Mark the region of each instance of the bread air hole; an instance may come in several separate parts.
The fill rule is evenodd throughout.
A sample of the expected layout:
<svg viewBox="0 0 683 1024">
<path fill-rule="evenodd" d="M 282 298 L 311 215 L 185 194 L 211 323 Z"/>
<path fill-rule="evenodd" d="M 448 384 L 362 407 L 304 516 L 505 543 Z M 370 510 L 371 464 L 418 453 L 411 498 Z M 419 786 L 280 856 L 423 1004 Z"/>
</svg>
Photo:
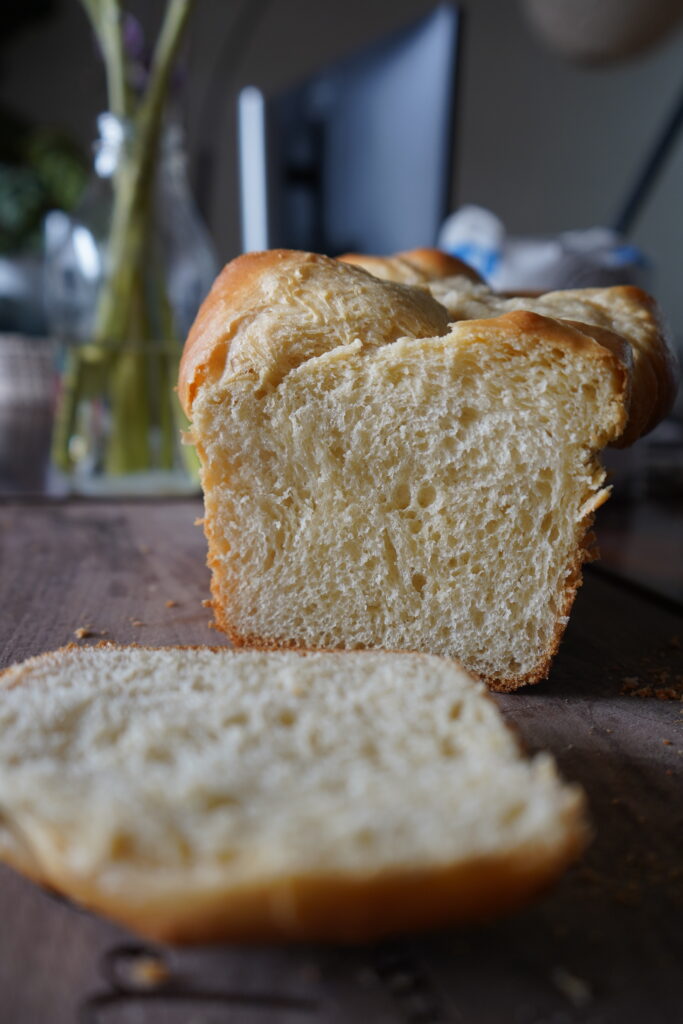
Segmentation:
<svg viewBox="0 0 683 1024">
<path fill-rule="evenodd" d="M 501 818 L 501 824 L 506 825 L 512 824 L 520 818 L 524 812 L 525 808 L 524 804 L 520 803 L 516 803 L 505 811 Z"/>
<path fill-rule="evenodd" d="M 398 510 L 404 510 L 410 505 L 411 499 L 410 487 L 405 483 L 400 483 L 395 490 L 393 507 Z"/>
<path fill-rule="evenodd" d="M 239 727 L 247 726 L 249 720 L 247 715 L 242 712 L 238 712 L 221 719 L 221 727 L 226 728 L 234 726 Z"/>
<path fill-rule="evenodd" d="M 417 502 L 420 507 L 425 508 L 431 505 L 436 498 L 436 490 L 432 484 L 425 484 L 419 490 L 417 496 Z"/>
<path fill-rule="evenodd" d="M 398 561 L 396 549 L 391 539 L 386 531 L 383 532 L 383 541 L 387 571 L 387 575 L 390 582 L 398 583 L 399 577 L 397 565 Z"/>
<path fill-rule="evenodd" d="M 441 740 L 439 745 L 442 756 L 449 758 L 457 756 L 459 751 L 457 746 L 450 737 L 446 737 Z"/>
<path fill-rule="evenodd" d="M 215 856 L 216 862 L 220 864 L 227 864 L 235 860 L 237 856 L 236 850 L 226 849 L 221 849 Z"/>
<path fill-rule="evenodd" d="M 375 843 L 375 834 L 373 830 L 369 828 L 361 828 L 356 834 L 356 840 L 359 846 L 366 848 L 374 847 Z"/>
<path fill-rule="evenodd" d="M 533 521 L 531 516 L 527 510 L 521 510 L 518 517 L 519 525 L 524 531 L 529 532 L 531 531 L 533 525 Z"/>
<path fill-rule="evenodd" d="M 241 801 L 233 795 L 228 793 L 209 793 L 204 796 L 203 805 L 205 810 L 210 811 L 219 810 L 228 808 L 241 806 Z"/>
<path fill-rule="evenodd" d="M 128 833 L 118 831 L 111 836 L 109 852 L 110 858 L 115 861 L 128 859 L 135 853 L 136 845 L 134 840 Z"/>
<path fill-rule="evenodd" d="M 417 592 L 421 594 L 426 584 L 426 577 L 421 573 L 414 573 L 411 578 L 412 585 Z"/>
<path fill-rule="evenodd" d="M 147 749 L 147 760 L 150 762 L 154 762 L 164 764 L 170 764 L 173 759 L 171 754 L 167 748 L 158 746 L 152 746 Z"/>
<path fill-rule="evenodd" d="M 461 425 L 466 427 L 480 419 L 480 411 L 470 407 L 465 407 L 460 411 L 459 421 Z"/>
</svg>

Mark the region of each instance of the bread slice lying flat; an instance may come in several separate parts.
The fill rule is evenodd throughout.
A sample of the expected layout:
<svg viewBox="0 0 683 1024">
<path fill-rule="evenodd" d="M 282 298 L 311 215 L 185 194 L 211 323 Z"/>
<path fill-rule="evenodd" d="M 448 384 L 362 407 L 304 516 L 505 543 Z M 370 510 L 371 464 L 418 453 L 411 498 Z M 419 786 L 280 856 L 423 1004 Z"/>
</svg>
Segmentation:
<svg viewBox="0 0 683 1024">
<path fill-rule="evenodd" d="M 649 428 L 662 412 L 666 347 L 648 300 L 614 289 L 584 301 L 581 309 L 609 308 L 609 325 L 576 321 L 577 299 L 566 303 L 571 320 L 516 308 L 494 317 L 492 296 L 484 318 L 454 321 L 454 310 L 434 297 L 437 291 L 485 289 L 462 275 L 438 279 L 443 260 L 388 261 L 384 275 L 417 278 L 414 285 L 378 279 L 356 266 L 309 254 L 280 251 L 243 256 L 229 264 L 218 278 L 187 340 L 178 385 L 201 462 L 215 616 L 235 643 L 265 647 L 380 648 L 452 655 L 499 690 L 544 678 L 560 640 L 589 549 L 592 513 L 608 496 L 597 454 L 629 430 Z M 663 381 L 660 391 L 646 394 L 640 384 L 646 371 Z M 634 377 L 634 350 L 650 348 Z"/>
<path fill-rule="evenodd" d="M 450 661 L 426 656 L 362 652 L 345 654 L 106 647 L 66 648 L 8 669 L 0 679 L 0 857 L 34 879 L 149 936 L 179 942 L 285 938 L 363 940 L 398 931 L 486 917 L 518 905 L 557 876 L 582 848 L 586 835 L 581 791 L 560 782 L 549 755 L 525 759 L 484 688 Z"/>
</svg>

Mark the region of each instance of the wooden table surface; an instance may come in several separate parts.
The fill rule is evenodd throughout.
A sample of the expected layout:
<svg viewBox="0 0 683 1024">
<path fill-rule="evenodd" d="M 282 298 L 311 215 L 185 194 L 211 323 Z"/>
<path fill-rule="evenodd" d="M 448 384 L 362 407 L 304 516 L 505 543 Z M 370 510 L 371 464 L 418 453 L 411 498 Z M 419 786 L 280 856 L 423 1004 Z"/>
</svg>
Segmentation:
<svg viewBox="0 0 683 1024">
<path fill-rule="evenodd" d="M 682 579 L 677 550 L 662 552 L 672 580 L 661 598 L 598 568 L 588 568 L 562 648 L 547 682 L 497 700 L 532 748 L 553 751 L 567 778 L 583 783 L 589 798 L 596 839 L 583 859 L 551 893 L 533 907 L 497 923 L 424 936 L 410 936 L 368 948 L 222 948 L 185 951 L 143 945 L 121 929 L 48 894 L 0 867 L 0 1024 L 342 1024 L 655 1024 L 683 1020 L 683 868 L 683 703 L 675 697 L 683 692 L 683 619 L 676 598 Z M 203 535 L 192 523 L 201 510 L 198 501 L 124 503 L 6 503 L 0 507 L 0 629 L 2 665 L 72 641 L 75 630 L 84 625 L 119 642 L 214 644 L 226 641 L 209 627 Z M 623 547 L 611 534 L 617 556 Z"/>
</svg>

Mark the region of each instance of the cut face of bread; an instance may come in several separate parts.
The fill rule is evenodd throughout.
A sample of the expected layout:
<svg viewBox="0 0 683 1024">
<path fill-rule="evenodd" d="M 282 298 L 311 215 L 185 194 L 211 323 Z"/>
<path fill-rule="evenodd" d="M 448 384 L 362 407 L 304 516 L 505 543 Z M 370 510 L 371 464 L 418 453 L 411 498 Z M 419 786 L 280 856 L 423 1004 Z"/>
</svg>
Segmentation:
<svg viewBox="0 0 683 1024">
<path fill-rule="evenodd" d="M 465 274 L 466 265 L 436 250 L 424 249 L 388 257 L 350 254 L 341 258 L 386 281 L 403 281 L 423 286 L 447 311 L 452 321 L 497 317 L 516 310 L 525 310 L 569 322 L 609 347 L 617 340 L 626 341 L 631 354 L 631 391 L 628 423 L 620 436 L 612 441 L 617 447 L 627 446 L 652 429 L 670 410 L 677 390 L 678 368 L 654 300 L 642 290 L 633 286 L 555 291 L 535 297 L 525 296 L 506 297 L 493 292 L 471 269 Z"/>
<path fill-rule="evenodd" d="M 610 332 L 608 345 L 568 324 L 520 310 L 497 318 L 453 323 L 435 335 L 436 314 L 405 313 L 420 289 L 402 288 L 403 316 L 414 336 L 396 338 L 382 319 L 386 342 L 366 341 L 359 313 L 387 301 L 386 284 L 350 267 L 315 257 L 313 278 L 301 253 L 298 258 L 281 278 L 276 301 L 287 308 L 289 372 L 282 373 L 282 358 L 253 339 L 272 329 L 273 309 L 258 292 L 260 273 L 254 274 L 248 308 L 241 312 L 249 337 L 240 328 L 213 367 L 205 353 L 200 385 L 187 374 L 184 389 L 195 388 L 188 409 L 201 462 L 215 615 L 236 644 L 278 647 L 413 650 L 452 656 L 502 690 L 544 677 L 563 631 L 587 551 L 585 538 L 594 509 L 608 497 L 597 453 L 624 430 L 628 397 L 628 356 L 625 343 Z M 305 358 L 306 333 L 316 316 L 328 349 Z M 329 294 L 341 295 L 332 314 Z M 200 343 L 213 349 L 200 331 Z"/>
<path fill-rule="evenodd" d="M 281 938 L 363 940 L 401 930 L 484 917 L 517 905 L 554 878 L 581 848 L 587 838 L 581 793 L 560 782 L 547 754 L 525 760 L 485 690 L 452 662 L 432 657 L 361 652 L 352 654 L 125 648 L 110 646 L 59 650 L 7 670 L 0 681 L 0 857 L 37 880 L 152 937 L 180 941 Z"/>
</svg>

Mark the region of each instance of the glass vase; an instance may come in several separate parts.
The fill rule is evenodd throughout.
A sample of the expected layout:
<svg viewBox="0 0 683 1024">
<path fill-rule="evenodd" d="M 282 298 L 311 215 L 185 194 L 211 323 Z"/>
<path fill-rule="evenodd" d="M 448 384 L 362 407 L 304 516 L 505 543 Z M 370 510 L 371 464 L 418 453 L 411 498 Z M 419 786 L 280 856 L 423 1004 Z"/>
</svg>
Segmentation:
<svg viewBox="0 0 683 1024">
<path fill-rule="evenodd" d="M 53 489 L 84 495 L 163 495 L 192 493 L 198 489 L 194 451 L 181 445 L 181 433 L 186 424 L 174 390 L 182 342 L 218 269 L 211 242 L 190 195 L 181 129 L 175 123 L 166 127 L 155 153 L 141 151 L 132 126 L 108 113 L 97 118 L 100 136 L 96 146 L 92 178 L 74 214 L 55 212 L 48 216 L 45 228 L 45 292 L 48 323 L 58 348 L 58 391 L 52 437 Z"/>
</svg>

